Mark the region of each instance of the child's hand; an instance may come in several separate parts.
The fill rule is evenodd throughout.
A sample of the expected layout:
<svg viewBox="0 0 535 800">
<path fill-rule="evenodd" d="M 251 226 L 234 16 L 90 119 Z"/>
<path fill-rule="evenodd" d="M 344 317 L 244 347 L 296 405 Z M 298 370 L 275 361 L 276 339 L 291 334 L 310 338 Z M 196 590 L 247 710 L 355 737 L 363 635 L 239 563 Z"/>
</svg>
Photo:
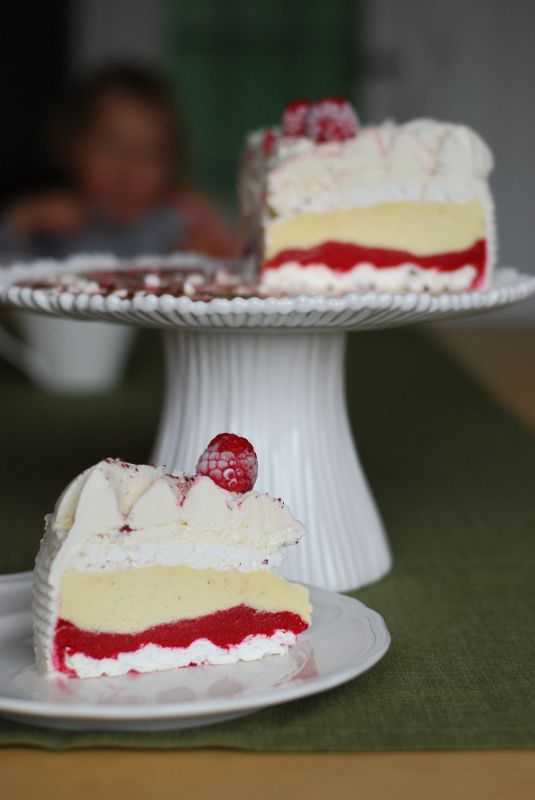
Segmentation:
<svg viewBox="0 0 535 800">
<path fill-rule="evenodd" d="M 178 208 L 187 218 L 187 234 L 184 249 L 196 251 L 219 257 L 234 258 L 242 255 L 243 247 L 236 234 L 216 207 L 202 194 L 194 191 L 181 191 L 176 198 L 176 204 Z"/>
<path fill-rule="evenodd" d="M 60 192 L 25 198 L 14 204 L 8 214 L 8 222 L 15 233 L 24 236 L 30 236 L 36 234 L 65 235 L 76 233 L 88 222 L 88 210 L 85 204 L 73 193 Z"/>
</svg>

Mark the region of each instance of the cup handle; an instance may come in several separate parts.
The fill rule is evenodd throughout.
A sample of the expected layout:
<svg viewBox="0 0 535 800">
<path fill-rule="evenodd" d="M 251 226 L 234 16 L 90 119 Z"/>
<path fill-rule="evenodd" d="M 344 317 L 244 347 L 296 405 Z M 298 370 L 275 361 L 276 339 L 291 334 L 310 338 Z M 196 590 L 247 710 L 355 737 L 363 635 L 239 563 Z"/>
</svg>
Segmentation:
<svg viewBox="0 0 535 800">
<path fill-rule="evenodd" d="M 6 361 L 25 373 L 30 377 L 36 376 L 42 378 L 48 376 L 50 371 L 43 357 L 22 340 L 8 330 L 0 323 L 0 355 Z"/>
</svg>

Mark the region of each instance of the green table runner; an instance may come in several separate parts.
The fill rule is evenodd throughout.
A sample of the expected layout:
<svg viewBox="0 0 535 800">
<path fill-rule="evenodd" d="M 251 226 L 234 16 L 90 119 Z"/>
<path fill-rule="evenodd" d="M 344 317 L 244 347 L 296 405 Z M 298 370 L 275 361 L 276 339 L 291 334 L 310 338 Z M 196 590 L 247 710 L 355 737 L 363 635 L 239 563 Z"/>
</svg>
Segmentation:
<svg viewBox="0 0 535 800">
<path fill-rule="evenodd" d="M 526 747 L 535 746 L 534 648 L 535 443 L 529 433 L 497 406 L 466 375 L 420 333 L 395 331 L 352 335 L 348 356 L 349 402 L 363 462 L 381 508 L 394 551 L 395 567 L 387 578 L 354 594 L 384 615 L 394 640 L 387 657 L 361 678 L 319 696 L 272 708 L 232 722 L 185 731 L 143 734 L 58 732 L 0 720 L 0 744 L 61 748 L 108 746 L 171 748 L 215 746 L 259 750 L 387 750 L 392 749 Z M 154 433 L 161 397 L 161 366 L 156 335 L 144 334 L 130 373 L 122 388 L 105 397 L 67 398 L 40 395 L 9 367 L 0 367 L 3 407 L 0 434 L 2 448 L 0 573 L 31 568 L 41 532 L 41 519 L 67 481 L 81 469 L 107 455 L 119 455 L 133 461 L 146 459 Z"/>
</svg>

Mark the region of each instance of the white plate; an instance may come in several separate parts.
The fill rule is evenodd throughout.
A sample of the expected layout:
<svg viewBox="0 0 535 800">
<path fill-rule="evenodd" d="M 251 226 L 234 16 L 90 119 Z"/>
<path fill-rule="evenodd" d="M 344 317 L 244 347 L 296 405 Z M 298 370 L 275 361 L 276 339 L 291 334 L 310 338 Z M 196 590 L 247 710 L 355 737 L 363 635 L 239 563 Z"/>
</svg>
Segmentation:
<svg viewBox="0 0 535 800">
<path fill-rule="evenodd" d="M 495 273 L 490 286 L 486 290 L 448 294 L 371 292 L 353 293 L 335 297 L 316 295 L 312 296 L 215 299 L 206 302 L 168 295 L 156 296 L 150 295 L 125 299 L 109 296 L 65 293 L 55 294 L 51 291 L 16 286 L 17 281 L 88 270 L 128 269 L 132 264 L 109 256 L 86 256 L 80 255 L 61 261 L 45 260 L 16 264 L 2 271 L 0 277 L 0 302 L 13 307 L 57 316 L 84 319 L 116 321 L 140 326 L 177 329 L 248 330 L 278 329 L 353 330 L 390 327 L 469 315 L 492 310 L 524 300 L 535 293 L 535 277 L 521 273 L 512 268 L 500 268 Z M 172 268 L 200 266 L 211 272 L 222 263 L 196 254 L 185 254 L 166 257 L 147 256 L 136 259 L 136 266 L 151 266 L 157 258 L 158 265 Z"/>
<path fill-rule="evenodd" d="M 342 684 L 365 672 L 385 654 L 390 644 L 390 636 L 382 617 L 357 600 L 311 587 L 311 599 L 314 607 L 313 624 L 286 656 L 269 656 L 260 661 L 230 665 L 186 668 L 151 674 L 80 680 L 71 678 L 38 676 L 32 664 L 31 573 L 20 574 L 0 577 L 0 714 L 15 720 L 51 727 L 79 730 L 112 729 L 140 731 L 186 728 L 232 719 L 266 707 L 315 694 Z"/>
</svg>

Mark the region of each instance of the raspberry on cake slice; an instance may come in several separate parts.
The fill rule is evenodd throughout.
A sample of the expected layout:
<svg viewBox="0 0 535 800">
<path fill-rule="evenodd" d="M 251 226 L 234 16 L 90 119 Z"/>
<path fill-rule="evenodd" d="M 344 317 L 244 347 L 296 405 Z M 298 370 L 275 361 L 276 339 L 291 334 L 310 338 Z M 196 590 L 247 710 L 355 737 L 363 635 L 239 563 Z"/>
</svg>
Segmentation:
<svg viewBox="0 0 535 800">
<path fill-rule="evenodd" d="M 60 673 L 81 678 L 123 674 L 130 671 L 147 672 L 191 665 L 232 663 L 286 652 L 311 622 L 311 609 L 307 588 L 284 580 L 272 570 L 281 564 L 283 548 L 297 542 L 305 530 L 282 501 L 253 490 L 257 472 L 257 456 L 248 439 L 224 432 L 213 439 L 199 459 L 195 476 L 107 458 L 75 478 L 60 495 L 53 513 L 48 518 L 34 573 L 34 643 L 37 667 L 41 672 Z"/>
<path fill-rule="evenodd" d="M 297 99 L 283 111 L 279 127 L 269 127 L 269 147 L 266 147 L 266 131 L 255 131 L 247 138 L 240 181 L 242 215 L 249 240 L 260 259 L 260 282 L 265 291 L 338 293 L 363 290 L 452 292 L 486 288 L 497 256 L 493 204 L 487 180 L 493 165 L 492 154 L 479 136 L 467 126 L 428 119 L 361 127 L 352 105 L 343 98 L 331 97 L 314 102 Z"/>
</svg>

